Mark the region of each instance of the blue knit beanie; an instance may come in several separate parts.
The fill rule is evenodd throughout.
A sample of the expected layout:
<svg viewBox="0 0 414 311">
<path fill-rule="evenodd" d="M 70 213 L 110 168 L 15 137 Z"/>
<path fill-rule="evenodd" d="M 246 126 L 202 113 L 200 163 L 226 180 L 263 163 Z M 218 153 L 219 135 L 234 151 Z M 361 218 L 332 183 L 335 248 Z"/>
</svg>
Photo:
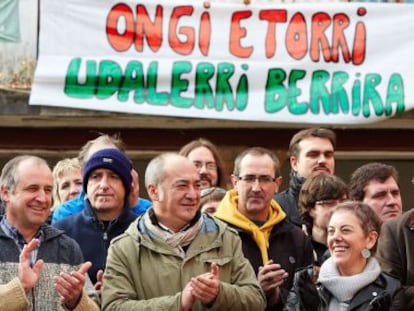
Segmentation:
<svg viewBox="0 0 414 311">
<path fill-rule="evenodd" d="M 132 178 L 131 173 L 132 167 L 130 159 L 122 152 L 120 150 L 113 148 L 108 149 L 103 149 L 98 151 L 92 155 L 86 163 L 83 172 L 83 189 L 86 194 L 87 192 L 87 185 L 90 174 L 96 169 L 101 168 L 105 168 L 110 170 L 117 174 L 121 179 L 125 188 L 126 196 L 130 194 Z"/>
</svg>

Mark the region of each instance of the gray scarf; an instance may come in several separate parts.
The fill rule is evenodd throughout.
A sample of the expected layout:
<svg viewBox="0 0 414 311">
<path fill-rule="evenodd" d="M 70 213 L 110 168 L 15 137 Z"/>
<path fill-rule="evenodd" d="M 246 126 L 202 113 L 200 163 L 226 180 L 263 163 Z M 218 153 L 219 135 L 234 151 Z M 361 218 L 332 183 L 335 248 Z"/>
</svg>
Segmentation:
<svg viewBox="0 0 414 311">
<path fill-rule="evenodd" d="M 178 253 L 183 257 L 185 254 L 183 247 L 189 245 L 194 239 L 200 230 L 203 223 L 203 217 L 200 217 L 198 221 L 194 225 L 179 232 L 175 233 L 169 230 L 165 230 L 160 227 L 153 224 L 152 223 L 149 216 L 149 213 L 145 213 L 143 217 L 145 225 L 150 232 L 154 234 L 156 238 L 166 243 L 177 250 Z"/>
<path fill-rule="evenodd" d="M 324 262 L 321 267 L 318 281 L 330 291 L 335 299 L 331 299 L 329 310 L 345 310 L 348 306 L 348 301 L 351 300 L 358 291 L 376 280 L 380 274 L 381 270 L 378 262 L 374 257 L 369 258 L 363 271 L 358 274 L 350 276 L 341 276 L 331 257 Z"/>
</svg>

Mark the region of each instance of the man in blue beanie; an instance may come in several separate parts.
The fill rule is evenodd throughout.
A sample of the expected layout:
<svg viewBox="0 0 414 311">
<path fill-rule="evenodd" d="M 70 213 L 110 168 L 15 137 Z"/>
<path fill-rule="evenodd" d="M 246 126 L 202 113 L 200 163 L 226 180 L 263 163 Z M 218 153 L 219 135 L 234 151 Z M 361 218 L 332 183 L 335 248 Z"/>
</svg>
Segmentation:
<svg viewBox="0 0 414 311">
<path fill-rule="evenodd" d="M 101 274 L 100 270 L 104 270 L 107 254 L 107 250 L 112 239 L 125 231 L 129 225 L 137 216 L 131 210 L 128 201 L 128 197 L 131 190 L 131 171 L 132 167 L 130 159 L 120 150 L 112 148 L 99 150 L 92 155 L 86 163 L 83 172 L 83 190 L 86 194 L 85 207 L 80 213 L 67 217 L 55 223 L 54 226 L 66 232 L 66 234 L 76 240 L 80 246 L 85 259 L 92 262 L 92 266 L 89 271 L 90 278 L 94 284 L 101 279 L 97 274 Z"/>
</svg>

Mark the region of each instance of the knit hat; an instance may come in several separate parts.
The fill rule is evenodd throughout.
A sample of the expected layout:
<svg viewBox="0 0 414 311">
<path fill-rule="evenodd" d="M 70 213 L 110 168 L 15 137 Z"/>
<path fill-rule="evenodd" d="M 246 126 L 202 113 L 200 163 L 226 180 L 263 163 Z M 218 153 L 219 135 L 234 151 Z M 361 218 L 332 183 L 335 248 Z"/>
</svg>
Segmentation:
<svg viewBox="0 0 414 311">
<path fill-rule="evenodd" d="M 125 188 L 126 196 L 130 194 L 132 179 L 131 173 L 132 167 L 130 159 L 122 152 L 120 150 L 113 148 L 100 150 L 93 154 L 86 163 L 83 170 L 83 189 L 86 194 L 87 192 L 87 185 L 90 174 L 96 169 L 101 168 L 105 168 L 110 170 L 117 174 L 121 179 Z"/>
</svg>

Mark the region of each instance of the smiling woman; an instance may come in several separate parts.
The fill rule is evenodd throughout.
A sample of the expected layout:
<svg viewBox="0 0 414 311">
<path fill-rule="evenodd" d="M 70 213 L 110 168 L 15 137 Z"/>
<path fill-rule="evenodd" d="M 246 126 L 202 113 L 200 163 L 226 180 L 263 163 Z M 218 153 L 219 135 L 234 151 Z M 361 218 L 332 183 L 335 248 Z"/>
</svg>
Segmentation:
<svg viewBox="0 0 414 311">
<path fill-rule="evenodd" d="M 325 310 L 392 310 L 394 303 L 399 302 L 396 295 L 400 287 L 400 281 L 382 272 L 376 259 L 372 256 L 375 252 L 381 225 L 381 221 L 372 209 L 365 203 L 354 201 L 348 201 L 338 204 L 332 211 L 328 227 L 328 245 L 331 257 L 322 264 L 316 284 L 311 281 L 309 267 L 296 273 L 294 283 L 289 296 L 286 310 Z"/>
</svg>

